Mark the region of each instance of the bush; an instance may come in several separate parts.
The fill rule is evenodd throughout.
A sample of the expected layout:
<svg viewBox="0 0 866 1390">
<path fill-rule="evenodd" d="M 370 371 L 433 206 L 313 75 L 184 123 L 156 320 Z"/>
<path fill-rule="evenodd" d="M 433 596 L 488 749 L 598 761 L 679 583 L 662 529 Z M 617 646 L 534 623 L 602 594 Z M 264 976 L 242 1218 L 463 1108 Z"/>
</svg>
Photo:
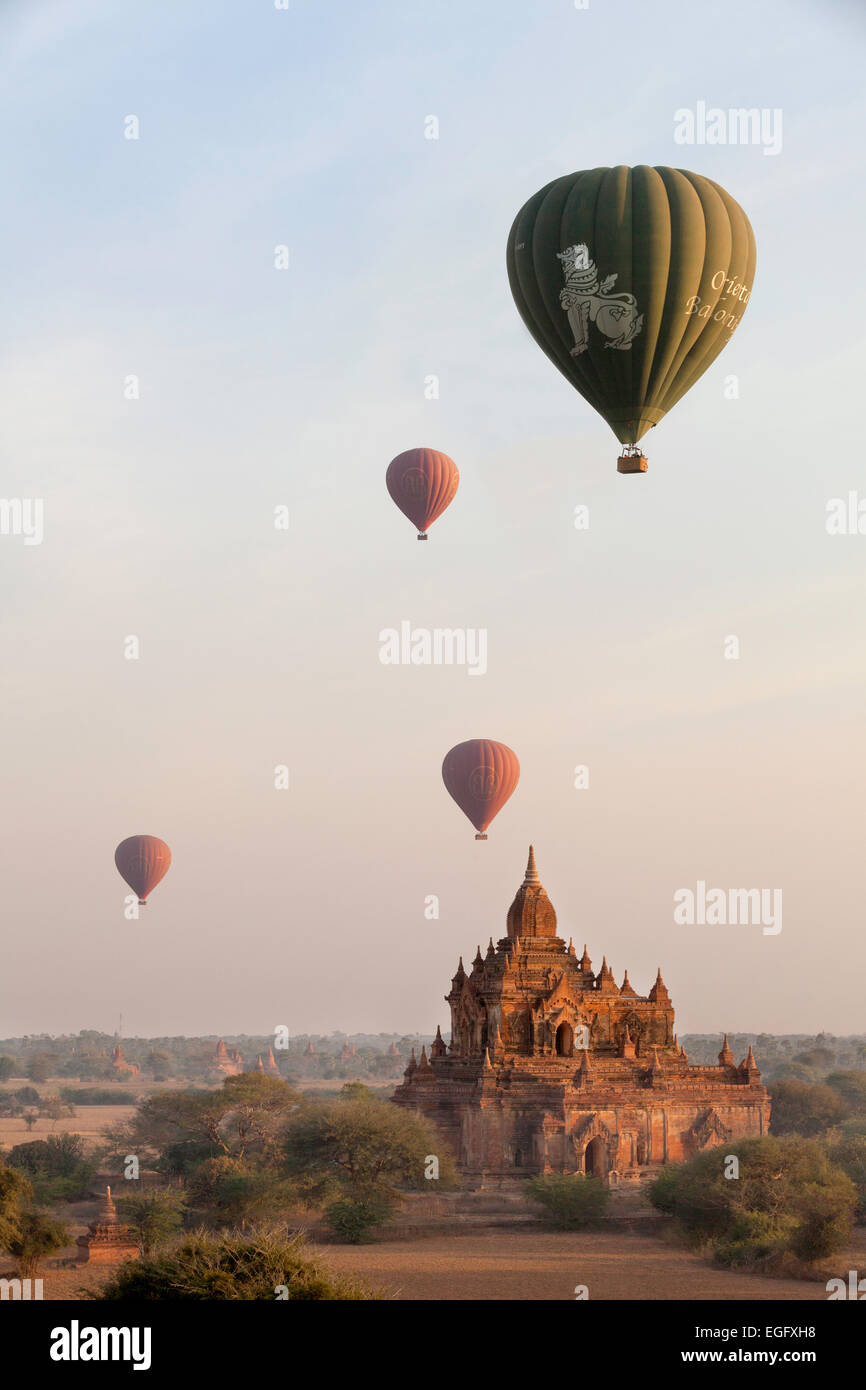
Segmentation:
<svg viewBox="0 0 866 1390">
<path fill-rule="evenodd" d="M 77 1170 L 84 1158 L 84 1141 L 79 1134 L 50 1135 L 45 1139 L 27 1142 L 13 1147 L 7 1160 L 10 1166 L 16 1167 L 32 1174 L 43 1174 L 49 1176 L 70 1176 Z"/>
<path fill-rule="evenodd" d="M 189 1203 L 214 1218 L 216 1224 L 235 1225 L 254 1219 L 261 1221 L 273 1218 L 293 1205 L 293 1188 L 275 1173 L 249 1165 L 242 1160 L 226 1156 L 205 1160 L 194 1172 L 188 1182 Z"/>
<path fill-rule="evenodd" d="M 20 1275 L 27 1277 L 35 1274 L 42 1259 L 48 1254 L 67 1245 L 70 1233 L 65 1225 L 48 1214 L 37 1211 L 25 1211 L 18 1218 L 14 1232 L 6 1237 L 4 1244 L 9 1253 L 16 1259 Z"/>
<path fill-rule="evenodd" d="M 119 1198 L 117 1202 L 118 1213 L 121 1220 L 128 1225 L 130 1232 L 137 1241 L 142 1254 L 148 1256 L 177 1233 L 183 1224 L 185 1198 L 176 1188 L 146 1190 L 138 1195 Z"/>
<path fill-rule="evenodd" d="M 372 1231 L 382 1226 L 393 1216 L 396 1204 L 393 1198 L 386 1192 L 374 1189 L 368 1192 L 354 1195 L 347 1193 L 329 1204 L 324 1211 L 325 1223 L 347 1243 L 356 1244 L 372 1241 Z"/>
<path fill-rule="evenodd" d="M 96 1164 L 84 1156 L 84 1145 L 82 1137 L 76 1134 L 62 1134 L 17 1145 L 12 1148 L 7 1159 L 9 1166 L 26 1173 L 30 1179 L 37 1201 L 47 1205 L 64 1200 L 73 1200 L 86 1195 L 96 1171 Z"/>
<path fill-rule="evenodd" d="M 283 1231 L 266 1229 L 245 1235 L 233 1232 L 217 1237 L 201 1231 L 190 1234 L 174 1249 L 157 1256 L 126 1262 L 93 1298 L 104 1300 L 154 1301 L 159 1300 L 198 1301 L 223 1300 L 231 1301 L 276 1300 L 278 1290 L 287 1289 L 288 1300 L 327 1301 L 359 1301 L 376 1297 L 356 1281 L 331 1274 L 308 1255 L 303 1236 L 288 1237 Z"/>
<path fill-rule="evenodd" d="M 745 1211 L 736 1215 L 725 1236 L 715 1242 L 714 1251 L 718 1263 L 729 1266 L 748 1265 L 768 1261 L 781 1251 L 791 1239 L 793 1221 L 781 1219 L 765 1212 Z"/>
<path fill-rule="evenodd" d="M 528 1195 L 545 1209 L 548 1223 L 559 1229 L 577 1229 L 600 1223 L 604 1218 L 611 1193 L 599 1179 L 587 1177 L 581 1174 L 551 1174 L 532 1178 L 525 1184 Z"/>
<path fill-rule="evenodd" d="M 849 1236 L 857 1193 L 851 1181 L 839 1167 L 835 1167 L 818 1143 L 793 1136 L 786 1138 L 771 1137 L 740 1141 L 724 1149 L 715 1148 L 685 1163 L 665 1169 L 649 1191 L 653 1206 L 671 1216 L 693 1245 L 709 1241 L 722 1264 L 775 1264 L 790 1256 L 809 1262 L 838 1250 Z M 730 1155 L 739 1160 L 739 1176 L 731 1179 L 725 1176 Z"/>
</svg>

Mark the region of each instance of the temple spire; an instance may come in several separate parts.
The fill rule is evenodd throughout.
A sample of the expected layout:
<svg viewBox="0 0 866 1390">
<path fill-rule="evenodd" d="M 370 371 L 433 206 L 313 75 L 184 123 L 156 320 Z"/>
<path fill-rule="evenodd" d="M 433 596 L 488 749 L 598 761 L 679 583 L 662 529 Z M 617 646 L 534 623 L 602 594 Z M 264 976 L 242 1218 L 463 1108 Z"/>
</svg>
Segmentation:
<svg viewBox="0 0 866 1390">
<path fill-rule="evenodd" d="M 534 847 L 530 845 L 525 875 L 507 915 L 507 935 L 512 941 L 519 938 L 540 937 L 556 937 L 556 913 L 541 882 L 535 860 Z"/>
<path fill-rule="evenodd" d="M 658 968 L 656 980 L 651 988 L 648 997 L 651 1002 L 669 1002 L 669 994 L 662 978 L 661 967 Z"/>
<path fill-rule="evenodd" d="M 530 844 L 524 883 L 528 885 L 540 886 L 541 881 L 537 870 L 534 851 L 534 847 Z"/>
</svg>

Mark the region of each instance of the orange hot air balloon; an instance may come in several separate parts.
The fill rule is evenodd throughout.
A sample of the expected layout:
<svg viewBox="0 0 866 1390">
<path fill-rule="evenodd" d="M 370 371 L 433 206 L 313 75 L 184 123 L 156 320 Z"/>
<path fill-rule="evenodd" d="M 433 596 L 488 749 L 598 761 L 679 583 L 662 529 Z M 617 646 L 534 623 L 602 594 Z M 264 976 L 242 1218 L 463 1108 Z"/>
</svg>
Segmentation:
<svg viewBox="0 0 866 1390">
<path fill-rule="evenodd" d="M 476 840 L 487 840 L 486 829 L 514 792 L 519 781 L 520 767 L 516 754 L 504 744 L 486 739 L 472 739 L 454 746 L 446 755 L 442 767 L 442 776 L 446 789 L 477 830 Z"/>
<path fill-rule="evenodd" d="M 145 905 L 148 896 L 166 874 L 171 864 L 171 853 L 167 844 L 157 837 L 146 835 L 134 835 L 119 844 L 115 852 L 115 864 L 121 876 L 139 897 L 139 905 Z"/>
<path fill-rule="evenodd" d="M 401 453 L 392 460 L 387 470 L 386 485 L 391 498 L 418 530 L 418 540 L 427 540 L 426 531 L 448 506 L 456 494 L 459 482 L 459 472 L 453 460 L 443 453 L 427 448 L 414 448 Z"/>
</svg>

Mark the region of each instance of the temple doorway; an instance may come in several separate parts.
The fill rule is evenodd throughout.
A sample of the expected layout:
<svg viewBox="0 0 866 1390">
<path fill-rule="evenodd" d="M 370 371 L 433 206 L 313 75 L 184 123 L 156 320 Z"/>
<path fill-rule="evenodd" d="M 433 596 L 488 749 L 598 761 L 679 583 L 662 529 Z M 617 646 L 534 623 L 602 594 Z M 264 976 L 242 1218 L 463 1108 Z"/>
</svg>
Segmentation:
<svg viewBox="0 0 866 1390">
<path fill-rule="evenodd" d="M 603 1140 L 600 1136 L 595 1136 L 587 1146 L 585 1153 L 585 1170 L 586 1176 L 605 1180 L 608 1170 L 608 1160 L 607 1147 Z"/>
<path fill-rule="evenodd" d="M 555 1048 L 556 1054 L 560 1056 L 572 1057 L 574 1048 L 574 1036 L 572 1026 L 567 1022 L 563 1022 L 557 1029 L 555 1037 Z"/>
</svg>

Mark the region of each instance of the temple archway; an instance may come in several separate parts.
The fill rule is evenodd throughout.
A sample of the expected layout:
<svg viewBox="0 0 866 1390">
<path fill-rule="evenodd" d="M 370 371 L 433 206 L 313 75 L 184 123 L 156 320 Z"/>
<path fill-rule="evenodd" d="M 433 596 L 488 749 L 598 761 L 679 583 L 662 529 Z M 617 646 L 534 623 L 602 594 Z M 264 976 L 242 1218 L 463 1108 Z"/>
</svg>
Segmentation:
<svg viewBox="0 0 866 1390">
<path fill-rule="evenodd" d="M 608 1170 L 608 1155 L 607 1146 L 601 1136 L 595 1136 L 586 1147 L 584 1159 L 586 1176 L 605 1180 Z"/>
<path fill-rule="evenodd" d="M 556 1031 L 555 1038 L 555 1051 L 557 1055 L 562 1056 L 569 1057 L 573 1056 L 574 1048 L 574 1034 L 571 1026 L 567 1021 L 560 1024 Z"/>
</svg>

